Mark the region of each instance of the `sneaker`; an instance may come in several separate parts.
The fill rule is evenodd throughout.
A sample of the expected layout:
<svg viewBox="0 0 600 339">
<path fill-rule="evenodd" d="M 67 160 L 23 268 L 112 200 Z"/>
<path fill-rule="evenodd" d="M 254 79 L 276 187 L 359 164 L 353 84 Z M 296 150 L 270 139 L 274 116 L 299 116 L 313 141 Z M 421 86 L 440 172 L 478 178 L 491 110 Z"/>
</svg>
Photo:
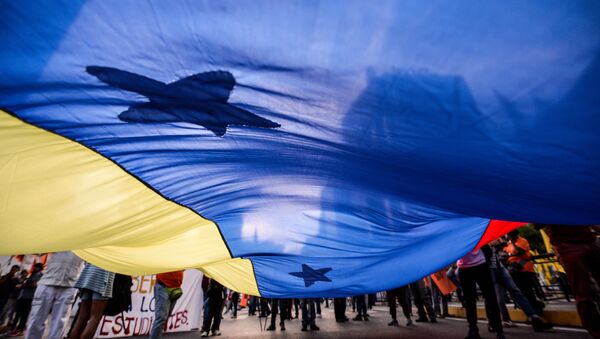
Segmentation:
<svg viewBox="0 0 600 339">
<path fill-rule="evenodd" d="M 265 330 L 270 331 L 274 331 L 276 329 L 275 326 L 271 325 Z"/>
<path fill-rule="evenodd" d="M 318 331 L 321 329 L 316 325 L 311 325 L 310 328 L 310 330 L 314 331 Z"/>
<path fill-rule="evenodd" d="M 216 330 L 212 332 L 212 336 L 220 336 L 221 334 L 219 330 Z"/>
<path fill-rule="evenodd" d="M 387 326 L 399 326 L 399 325 L 398 321 L 394 319 L 395 320 L 393 320 L 387 324 L 389 325 Z"/>
<path fill-rule="evenodd" d="M 210 334 L 206 331 L 202 331 L 204 332 L 201 332 L 201 337 L 208 337 L 209 335 Z"/>
<path fill-rule="evenodd" d="M 413 321 L 410 319 L 408 319 L 406 323 L 407 328 L 408 327 L 413 325 Z"/>
<path fill-rule="evenodd" d="M 511 321 L 503 321 L 503 327 L 506 328 L 513 328 L 518 326 Z"/>
<path fill-rule="evenodd" d="M 538 316 L 532 318 L 531 323 L 532 326 L 535 332 L 540 332 L 554 328 L 553 327 L 553 325 L 544 321 L 543 319 Z"/>
</svg>

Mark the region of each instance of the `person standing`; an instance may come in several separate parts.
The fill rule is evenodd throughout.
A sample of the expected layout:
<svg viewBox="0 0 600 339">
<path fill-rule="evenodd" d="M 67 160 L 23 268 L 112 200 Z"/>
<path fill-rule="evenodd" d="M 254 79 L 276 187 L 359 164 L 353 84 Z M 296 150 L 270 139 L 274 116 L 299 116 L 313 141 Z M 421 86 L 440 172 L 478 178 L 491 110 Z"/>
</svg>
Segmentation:
<svg viewBox="0 0 600 339">
<path fill-rule="evenodd" d="M 410 302 L 409 295 L 408 286 L 402 286 L 392 290 L 388 290 L 386 293 L 389 309 L 392 320 L 387 326 L 398 326 L 396 307 L 396 299 L 401 306 L 404 315 L 407 319 L 406 326 L 412 326 L 411 313 Z"/>
<path fill-rule="evenodd" d="M 8 335 L 13 336 L 22 336 L 25 329 L 28 317 L 30 312 L 33 299 L 38 283 L 42 276 L 43 265 L 40 263 L 33 264 L 32 272 L 28 278 L 22 283 L 21 290 L 16 302 L 16 314 L 13 323 L 13 331 Z"/>
<path fill-rule="evenodd" d="M 221 335 L 220 330 L 220 325 L 222 317 L 221 314 L 225 298 L 224 293 L 225 293 L 224 288 L 221 284 L 214 279 L 210 279 L 210 282 L 206 292 L 207 296 L 207 309 L 208 315 L 205 317 L 201 332 L 201 337 L 208 337 L 210 331 L 214 337 Z"/>
<path fill-rule="evenodd" d="M 19 283 L 19 279 L 16 274 L 20 271 L 20 267 L 17 265 L 13 265 L 8 273 L 0 277 L 0 325 L 4 325 L 4 309 L 10 299 L 11 295 Z"/>
<path fill-rule="evenodd" d="M 115 273 L 107 271 L 87 262 L 75 285 L 75 287 L 80 289 L 80 301 L 79 312 L 76 321 L 71 330 L 69 339 L 92 339 L 94 336 L 109 300 L 113 294 L 113 285 L 115 277 Z"/>
<path fill-rule="evenodd" d="M 24 269 L 14 276 L 12 283 L 14 287 L 12 289 L 9 295 L 8 300 L 5 305 L 0 316 L 0 325 L 5 325 L 5 321 L 8 326 L 12 326 L 12 321 L 13 321 L 16 309 L 16 302 L 19 295 L 24 282 L 28 276 L 28 271 Z"/>
<path fill-rule="evenodd" d="M 538 315 L 536 311 L 516 285 L 513 280 L 508 271 L 503 264 L 499 257 L 497 248 L 502 245 L 497 239 L 488 245 L 481 247 L 484 253 L 492 274 L 492 280 L 494 284 L 498 303 L 504 322 L 504 327 L 515 327 L 511 320 L 505 301 L 505 295 L 507 290 L 513 300 L 523 311 L 527 316 L 532 325 L 533 329 L 537 332 L 547 330 L 553 327 L 551 324 L 547 323 Z"/>
<path fill-rule="evenodd" d="M 345 322 L 349 320 L 349 318 L 345 316 L 346 304 L 346 299 L 345 297 L 343 298 L 334 298 L 333 302 L 334 306 L 334 310 L 336 321 L 337 322 Z"/>
<path fill-rule="evenodd" d="M 541 225 L 548 236 L 560 263 L 563 267 L 575 298 L 577 310 L 583 326 L 593 338 L 600 338 L 600 312 L 592 294 L 590 275 L 595 280 L 596 284 L 600 284 L 600 241 L 590 226 L 548 225 Z"/>
<path fill-rule="evenodd" d="M 48 339 L 62 339 L 65 327 L 70 315 L 71 307 L 74 301 L 77 291 L 74 287 L 83 265 L 83 260 L 70 251 L 52 253 L 47 261 L 45 272 L 38 284 L 32 303 L 31 311 L 27 326 L 26 339 L 33 339 L 42 338 L 45 331 L 45 324 L 49 314 L 52 314 L 48 336 Z"/>
<path fill-rule="evenodd" d="M 273 298 L 271 301 L 271 312 L 272 310 L 271 319 L 271 323 L 267 330 L 268 331 L 274 331 L 276 328 L 276 320 L 279 309 L 280 321 L 280 325 L 281 331 L 286 331 L 285 324 L 285 320 L 288 316 L 287 314 L 288 304 L 285 299 L 281 299 Z"/>
<path fill-rule="evenodd" d="M 183 282 L 184 270 L 178 271 L 156 274 L 156 283 L 154 287 L 155 309 L 155 318 L 151 329 L 149 339 L 161 339 L 164 331 L 165 325 L 175 306 L 176 302 L 181 296 L 183 292 L 181 288 Z"/>
<path fill-rule="evenodd" d="M 315 331 L 319 331 L 320 329 L 316 324 L 315 320 L 316 318 L 316 310 L 315 299 L 307 298 L 301 299 L 302 317 L 302 326 L 301 331 L 306 331 L 309 329 Z"/>
<path fill-rule="evenodd" d="M 240 295 L 239 292 L 231 290 L 231 302 L 232 314 L 231 319 L 236 319 L 237 317 L 237 315 L 239 300 Z"/>
<path fill-rule="evenodd" d="M 436 315 L 434 310 L 432 306 L 432 301 L 431 294 L 428 287 L 425 284 L 423 279 L 420 279 L 410 284 L 409 283 L 410 290 L 419 316 L 416 320 L 416 322 L 426 322 L 437 323 Z"/>
<path fill-rule="evenodd" d="M 461 259 L 456 262 L 459 269 L 459 279 L 462 287 L 469 327 L 469 331 L 466 339 L 480 339 L 479 330 L 477 326 L 477 304 L 476 306 L 477 291 L 476 286 L 479 285 L 486 303 L 486 308 L 488 312 L 491 329 L 495 332 L 498 339 L 505 339 L 500 316 L 500 311 L 498 305 L 490 270 L 482 250 L 476 250 L 467 254 Z"/>
<path fill-rule="evenodd" d="M 269 308 L 268 299 L 266 298 L 260 298 L 259 303 L 259 318 L 261 318 L 268 317 L 271 313 L 270 309 Z"/>
<path fill-rule="evenodd" d="M 367 304 L 365 299 L 367 295 L 358 295 L 353 298 L 353 300 L 355 300 L 357 315 L 353 318 L 353 321 L 368 321 L 369 316 L 367 312 Z"/>
<path fill-rule="evenodd" d="M 507 261 L 510 274 L 518 288 L 525 296 L 529 302 L 534 308 L 537 314 L 542 314 L 545 304 L 537 299 L 535 289 L 536 279 L 537 279 L 531 259 L 530 246 L 528 241 L 524 238 L 519 236 L 519 230 L 513 230 L 508 235 L 508 243 L 504 250 L 509 256 Z"/>
<path fill-rule="evenodd" d="M 258 298 L 255 296 L 250 296 L 248 304 L 248 315 L 250 316 L 254 316 L 256 315 L 257 301 Z"/>
</svg>

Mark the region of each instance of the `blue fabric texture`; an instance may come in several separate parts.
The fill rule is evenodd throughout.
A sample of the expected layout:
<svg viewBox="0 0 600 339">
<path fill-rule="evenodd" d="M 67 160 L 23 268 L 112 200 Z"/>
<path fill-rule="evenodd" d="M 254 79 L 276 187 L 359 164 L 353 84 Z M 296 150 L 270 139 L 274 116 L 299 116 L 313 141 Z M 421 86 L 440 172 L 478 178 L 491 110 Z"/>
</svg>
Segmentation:
<svg viewBox="0 0 600 339">
<path fill-rule="evenodd" d="M 273 1 L 117 1 L 6 1 L 1 3 L 0 106 L 30 123 L 69 137 L 101 153 L 165 196 L 216 222 L 234 256 L 251 259 L 261 294 L 266 297 L 348 296 L 399 287 L 442 267 L 474 249 L 490 219 L 573 224 L 598 224 L 600 217 L 600 3 L 593 1 L 488 1 L 483 3 L 436 1 L 307 1 L 295 2 Z"/>
</svg>

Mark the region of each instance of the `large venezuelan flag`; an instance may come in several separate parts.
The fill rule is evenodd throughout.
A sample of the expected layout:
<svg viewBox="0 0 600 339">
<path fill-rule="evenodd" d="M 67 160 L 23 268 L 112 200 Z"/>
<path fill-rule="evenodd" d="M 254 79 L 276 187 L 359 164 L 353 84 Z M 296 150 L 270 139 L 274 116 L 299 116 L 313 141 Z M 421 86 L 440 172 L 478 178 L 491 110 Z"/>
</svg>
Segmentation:
<svg viewBox="0 0 600 339">
<path fill-rule="evenodd" d="M 292 2 L 272 1 L 123 1 L 5 2 L 0 3 L 0 254 L 73 250 L 84 259 L 114 271 L 139 275 L 196 266 L 235 290 L 269 297 L 344 296 L 399 287 L 447 265 L 479 245 L 518 226 L 505 220 L 576 224 L 600 223 L 600 4 L 592 1 L 485 2 L 357 1 Z"/>
</svg>

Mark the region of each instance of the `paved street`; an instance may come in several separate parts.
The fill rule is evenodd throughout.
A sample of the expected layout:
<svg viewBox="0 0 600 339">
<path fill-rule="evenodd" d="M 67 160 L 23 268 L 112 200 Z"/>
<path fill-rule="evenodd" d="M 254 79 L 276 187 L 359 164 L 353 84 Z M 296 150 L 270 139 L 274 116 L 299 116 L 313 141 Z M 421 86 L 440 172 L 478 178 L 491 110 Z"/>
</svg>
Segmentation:
<svg viewBox="0 0 600 339">
<path fill-rule="evenodd" d="M 399 319 L 402 326 L 398 327 L 390 327 L 386 325 L 390 319 L 387 308 L 376 306 L 369 313 L 371 317 L 369 322 L 361 322 L 351 321 L 340 324 L 335 322 L 332 308 L 323 308 L 323 319 L 317 319 L 317 324 L 322 330 L 318 332 L 300 332 L 300 320 L 295 319 L 286 323 L 287 331 L 261 332 L 259 320 L 257 317 L 248 317 L 246 310 L 242 310 L 237 319 L 233 320 L 226 315 L 221 326 L 222 338 L 342 338 L 346 339 L 357 338 L 440 338 L 448 339 L 465 337 L 467 330 L 467 322 L 463 319 L 452 318 L 440 319 L 437 324 L 423 323 L 417 323 L 412 327 L 408 328 L 404 326 L 404 317 Z M 586 332 L 579 329 L 558 328 L 546 333 L 535 333 L 529 326 L 521 325 L 519 327 L 507 329 L 506 334 L 508 338 L 525 338 L 529 339 L 546 338 L 562 339 L 567 338 L 589 338 Z M 187 333 L 165 335 L 166 339 L 200 338 L 200 332 L 189 332 Z M 496 338 L 493 334 L 487 332 L 486 323 L 480 322 L 480 330 L 483 338 Z M 347 317 L 353 317 L 351 310 L 347 313 Z M 264 327 L 264 318 L 261 323 Z"/>
</svg>

